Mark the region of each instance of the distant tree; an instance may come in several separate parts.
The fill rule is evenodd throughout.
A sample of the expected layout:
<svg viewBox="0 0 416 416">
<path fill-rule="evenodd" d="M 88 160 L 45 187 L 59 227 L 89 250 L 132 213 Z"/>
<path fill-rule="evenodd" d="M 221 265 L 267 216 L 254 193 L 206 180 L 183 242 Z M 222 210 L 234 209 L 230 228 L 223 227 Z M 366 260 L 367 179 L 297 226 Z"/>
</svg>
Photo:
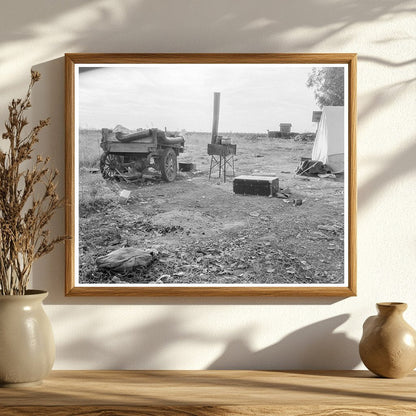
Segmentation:
<svg viewBox="0 0 416 416">
<path fill-rule="evenodd" d="M 322 67 L 320 68 L 313 68 L 307 80 L 306 85 L 314 90 L 315 99 L 319 107 L 321 108 L 325 106 L 344 106 L 344 68 L 338 67 Z"/>
</svg>

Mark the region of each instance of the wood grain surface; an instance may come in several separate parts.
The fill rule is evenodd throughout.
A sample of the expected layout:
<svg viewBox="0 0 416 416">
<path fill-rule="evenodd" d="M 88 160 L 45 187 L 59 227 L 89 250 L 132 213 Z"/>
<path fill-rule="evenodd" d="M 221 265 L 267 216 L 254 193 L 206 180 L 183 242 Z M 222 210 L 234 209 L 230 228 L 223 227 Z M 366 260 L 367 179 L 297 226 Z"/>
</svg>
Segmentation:
<svg viewBox="0 0 416 416">
<path fill-rule="evenodd" d="M 252 416 L 267 415 L 307 416 L 314 415 L 339 415 L 343 416 L 368 415 L 382 416 L 416 415 L 416 373 L 402 379 L 388 379 L 378 378 L 365 371 L 318 371 L 296 372 L 270 371 L 53 371 L 40 387 L 0 389 L 0 415 L 101 415 L 193 415 L 197 416 L 220 415 Z"/>
</svg>

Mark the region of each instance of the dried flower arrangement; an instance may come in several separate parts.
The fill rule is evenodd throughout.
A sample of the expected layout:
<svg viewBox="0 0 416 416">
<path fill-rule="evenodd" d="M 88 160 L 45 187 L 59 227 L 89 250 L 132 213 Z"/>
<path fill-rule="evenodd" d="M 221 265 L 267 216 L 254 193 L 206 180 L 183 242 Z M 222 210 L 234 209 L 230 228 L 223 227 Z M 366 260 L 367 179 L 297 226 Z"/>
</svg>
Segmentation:
<svg viewBox="0 0 416 416">
<path fill-rule="evenodd" d="M 31 107 L 30 98 L 33 86 L 40 78 L 40 74 L 35 71 L 31 71 L 31 80 L 26 96 L 22 99 L 12 100 L 8 108 L 9 112 L 8 120 L 5 124 L 6 132 L 2 134 L 2 139 L 8 141 L 8 150 L 4 151 L 0 150 L 0 295 L 24 295 L 28 285 L 33 262 L 40 257 L 52 251 L 55 245 L 66 238 L 62 236 L 51 239 L 49 231 L 45 228 L 57 208 L 61 206 L 63 202 L 56 193 L 56 179 L 59 171 L 53 171 L 48 167 L 49 157 L 44 158 L 38 155 L 31 167 L 26 168 L 28 162 L 32 157 L 34 146 L 39 140 L 38 136 L 41 129 L 49 124 L 50 119 L 42 120 L 25 135 L 25 128 L 29 123 L 24 114 L 27 109 Z"/>
</svg>

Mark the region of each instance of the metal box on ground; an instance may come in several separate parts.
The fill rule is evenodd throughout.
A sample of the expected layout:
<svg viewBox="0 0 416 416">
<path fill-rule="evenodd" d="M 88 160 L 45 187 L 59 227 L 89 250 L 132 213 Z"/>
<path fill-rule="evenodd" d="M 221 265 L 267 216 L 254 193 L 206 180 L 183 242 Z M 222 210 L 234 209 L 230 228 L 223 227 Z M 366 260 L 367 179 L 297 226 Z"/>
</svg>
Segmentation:
<svg viewBox="0 0 416 416">
<path fill-rule="evenodd" d="M 262 176 L 242 175 L 234 178 L 233 183 L 233 189 L 234 193 L 239 194 L 255 195 L 270 196 L 275 196 L 279 190 L 279 180 L 277 177 L 269 176 Z"/>
</svg>

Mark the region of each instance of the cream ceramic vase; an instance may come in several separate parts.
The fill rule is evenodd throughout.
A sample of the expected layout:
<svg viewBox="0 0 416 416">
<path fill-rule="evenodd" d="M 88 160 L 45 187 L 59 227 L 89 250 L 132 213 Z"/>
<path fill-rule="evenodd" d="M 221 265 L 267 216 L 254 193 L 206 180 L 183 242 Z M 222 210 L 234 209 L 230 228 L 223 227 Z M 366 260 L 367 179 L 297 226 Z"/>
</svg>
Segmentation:
<svg viewBox="0 0 416 416">
<path fill-rule="evenodd" d="M 377 303 L 378 315 L 369 317 L 364 323 L 363 328 L 363 335 L 359 345 L 359 351 L 361 359 L 368 369 L 377 375 L 390 378 L 400 378 L 405 376 L 413 370 L 416 366 L 416 332 L 403 318 L 403 313 L 407 308 L 407 304 L 403 303 Z"/>
<path fill-rule="evenodd" d="M 0 386 L 9 387 L 39 384 L 49 373 L 53 365 L 55 357 L 55 346 L 51 324 L 43 308 L 42 301 L 47 297 L 48 293 L 44 291 L 28 290 L 25 295 L 0 296 Z"/>
</svg>

